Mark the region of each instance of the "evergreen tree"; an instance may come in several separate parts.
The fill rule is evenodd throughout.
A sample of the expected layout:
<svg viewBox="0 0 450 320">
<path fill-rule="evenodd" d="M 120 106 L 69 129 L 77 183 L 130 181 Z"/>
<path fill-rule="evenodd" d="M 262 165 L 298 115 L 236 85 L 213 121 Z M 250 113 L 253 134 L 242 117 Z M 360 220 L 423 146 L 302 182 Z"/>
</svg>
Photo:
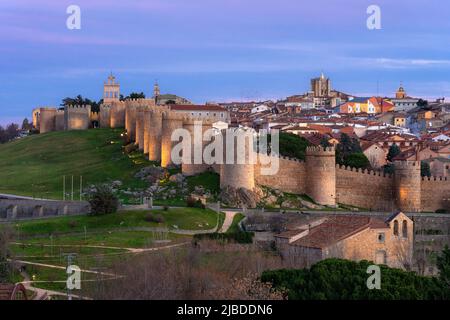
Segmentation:
<svg viewBox="0 0 450 320">
<path fill-rule="evenodd" d="M 429 163 L 425 162 L 426 161 L 421 161 L 421 176 L 424 177 L 430 177 L 431 175 L 431 171 Z"/>
<path fill-rule="evenodd" d="M 394 145 L 391 145 L 388 152 L 387 159 L 390 162 L 392 162 L 395 157 L 401 153 L 401 151 L 397 144 L 392 144 Z"/>
</svg>

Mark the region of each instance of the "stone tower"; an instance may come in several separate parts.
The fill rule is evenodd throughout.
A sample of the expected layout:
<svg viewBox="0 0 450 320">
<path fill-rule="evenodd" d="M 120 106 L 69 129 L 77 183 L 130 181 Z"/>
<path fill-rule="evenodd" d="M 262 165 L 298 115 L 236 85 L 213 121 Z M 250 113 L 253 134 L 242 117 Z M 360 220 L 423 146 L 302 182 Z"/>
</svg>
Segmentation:
<svg viewBox="0 0 450 320">
<path fill-rule="evenodd" d="M 331 81 L 329 78 L 325 78 L 323 72 L 319 78 L 315 78 L 311 80 L 311 90 L 313 93 L 314 97 L 329 97 L 331 93 Z"/>
<path fill-rule="evenodd" d="M 104 84 L 103 101 L 106 104 L 116 101 L 120 101 L 120 84 L 115 81 L 115 77 L 111 73 L 107 80 Z"/>
<path fill-rule="evenodd" d="M 150 129 L 151 121 L 151 112 L 150 108 L 145 108 L 143 112 L 143 125 L 144 129 L 143 140 L 143 150 L 144 154 L 148 154 L 149 152 Z"/>
<path fill-rule="evenodd" d="M 134 105 L 130 105 L 126 107 L 125 116 L 125 128 L 127 132 L 127 141 L 130 142 L 135 140 L 136 130 L 136 113 L 137 107 Z"/>
<path fill-rule="evenodd" d="M 306 154 L 306 169 L 307 175 L 306 194 L 312 198 L 316 202 L 322 205 L 336 206 L 336 179 L 335 156 L 335 151 L 333 147 L 329 147 L 325 148 L 321 147 L 307 147 Z"/>
<path fill-rule="evenodd" d="M 206 131 L 211 129 L 214 122 L 213 119 L 198 118 L 194 117 L 190 117 L 185 119 L 183 124 L 183 128 L 189 131 L 191 138 L 191 152 L 190 163 L 182 163 L 182 170 L 183 174 L 189 175 L 193 175 L 207 171 L 210 166 L 212 166 L 203 161 L 203 153 L 205 146 L 210 143 L 206 141 L 202 141 L 203 136 Z M 202 163 L 195 163 L 195 153 L 198 160 L 200 158 Z M 194 139 L 199 136 L 202 137 L 197 138 L 199 143 L 195 144 Z"/>
<path fill-rule="evenodd" d="M 157 81 L 155 81 L 153 92 L 153 99 L 154 97 L 156 101 L 157 98 L 160 94 L 160 90 L 159 85 Z"/>
<path fill-rule="evenodd" d="M 149 160 L 152 161 L 161 161 L 161 146 L 162 124 L 162 112 L 158 110 L 152 110 L 150 114 L 149 140 L 148 142 Z"/>
<path fill-rule="evenodd" d="M 171 141 L 171 136 L 174 130 L 178 129 L 183 127 L 183 121 L 185 117 L 183 114 L 167 111 L 163 113 L 162 124 L 161 147 L 161 166 L 166 168 L 172 165 L 173 163 L 171 156 L 172 147 L 178 143 Z"/>
<path fill-rule="evenodd" d="M 144 148 L 144 108 L 141 106 L 139 106 L 136 111 L 136 123 L 135 134 L 136 132 L 135 138 L 135 142 L 139 149 L 139 150 L 143 150 Z"/>
<path fill-rule="evenodd" d="M 222 131 L 222 138 L 224 145 L 223 149 L 224 153 L 224 162 L 221 166 L 220 175 L 220 187 L 224 188 L 229 186 L 237 189 L 242 188 L 253 190 L 255 187 L 255 181 L 254 164 L 251 158 L 255 156 L 253 148 L 252 130 L 236 129 L 227 129 Z M 245 139 L 245 146 L 244 163 L 238 163 L 237 158 L 237 139 Z M 227 150 L 226 139 L 225 135 L 233 136 L 233 150 Z M 226 157 L 228 153 L 229 158 L 232 155 L 231 164 Z"/>
<path fill-rule="evenodd" d="M 395 193 L 394 198 L 398 209 L 404 212 L 419 212 L 421 208 L 421 166 L 419 161 L 395 161 L 394 164 L 395 169 L 394 180 L 395 181 L 394 186 Z"/>
<path fill-rule="evenodd" d="M 403 87 L 403 84 L 401 83 L 399 88 L 398 89 L 396 93 L 396 99 L 404 99 L 406 97 L 406 93 Z"/>
<path fill-rule="evenodd" d="M 44 133 L 48 132 L 55 131 L 55 124 L 57 109 L 55 108 L 50 108 L 46 107 L 40 109 L 40 133 Z"/>
</svg>

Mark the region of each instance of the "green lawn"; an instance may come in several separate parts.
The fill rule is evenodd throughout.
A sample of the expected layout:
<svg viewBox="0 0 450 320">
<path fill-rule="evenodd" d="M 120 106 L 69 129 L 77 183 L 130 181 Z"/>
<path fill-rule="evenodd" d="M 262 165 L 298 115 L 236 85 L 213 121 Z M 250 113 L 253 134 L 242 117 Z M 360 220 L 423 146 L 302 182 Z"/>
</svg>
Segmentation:
<svg viewBox="0 0 450 320">
<path fill-rule="evenodd" d="M 195 186 L 199 186 L 200 185 L 204 187 L 207 190 L 214 194 L 218 194 L 220 191 L 220 175 L 214 172 L 204 172 L 194 176 L 187 177 L 187 181 L 189 190 L 191 193 L 195 188 Z"/>
<path fill-rule="evenodd" d="M 239 224 L 241 220 L 245 218 L 244 214 L 238 213 L 233 217 L 233 219 L 232 223 L 230 227 L 227 231 L 227 233 L 235 233 L 241 231 L 239 227 Z"/>
<path fill-rule="evenodd" d="M 61 199 L 63 190 L 63 176 L 66 175 L 66 193 L 70 188 L 72 174 L 74 178 L 74 185 L 75 199 L 79 198 L 80 175 L 82 177 L 84 186 L 101 182 L 120 180 L 124 183 L 124 187 L 145 187 L 145 183 L 138 179 L 134 178 L 134 174 L 141 168 L 152 164 L 140 153 L 136 152 L 130 155 L 123 154 L 122 143 L 120 136 L 122 129 L 92 129 L 80 131 L 65 131 L 34 135 L 12 142 L 0 145 L 0 175 L 0 192 L 55 199 Z"/>
<path fill-rule="evenodd" d="M 114 230 L 124 230 L 135 227 L 168 227 L 170 230 L 175 228 L 182 229 L 197 230 L 210 229 L 216 226 L 217 220 L 217 213 L 211 209 L 189 208 L 171 208 L 166 211 L 162 209 L 158 209 L 137 211 L 126 211 L 100 216 L 90 216 L 86 215 L 58 217 L 38 220 L 34 220 L 22 221 L 13 223 L 19 237 L 24 236 L 77 233 L 100 231 L 109 229 Z M 165 223 L 146 222 L 145 217 L 150 211 L 155 214 L 160 214 L 164 217 Z"/>
<path fill-rule="evenodd" d="M 28 257 L 50 257 L 61 254 L 59 252 L 78 252 L 84 255 L 91 255 L 104 254 L 104 255 L 121 253 L 127 251 L 116 249 L 83 247 L 84 245 L 126 248 L 144 248 L 158 246 L 159 244 L 164 245 L 164 243 L 170 244 L 175 241 L 190 241 L 189 237 L 167 232 L 137 231 L 126 231 L 114 230 L 88 234 L 87 235 L 81 234 L 55 236 L 51 239 L 50 237 L 28 239 L 21 241 L 27 245 L 17 244 L 12 247 L 17 259 L 21 259 L 21 256 Z M 53 245 L 53 248 L 41 245 Z"/>
</svg>

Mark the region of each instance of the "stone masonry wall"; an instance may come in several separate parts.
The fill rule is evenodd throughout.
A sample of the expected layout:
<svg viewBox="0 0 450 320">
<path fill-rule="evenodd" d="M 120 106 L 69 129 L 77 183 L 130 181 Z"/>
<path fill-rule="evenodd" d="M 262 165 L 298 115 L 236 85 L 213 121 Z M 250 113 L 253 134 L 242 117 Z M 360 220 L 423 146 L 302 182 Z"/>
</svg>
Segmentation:
<svg viewBox="0 0 450 320">
<path fill-rule="evenodd" d="M 392 176 L 386 176 L 378 172 L 352 168 L 336 165 L 336 186 L 337 202 L 340 203 L 363 208 L 375 210 L 383 210 L 390 211 L 395 210 L 395 205 L 393 201 L 393 185 L 394 181 Z"/>
<path fill-rule="evenodd" d="M 431 177 L 433 178 L 423 178 L 421 182 L 421 207 L 422 211 L 429 211 L 433 212 L 439 209 L 449 209 L 450 201 L 450 180 L 443 178 Z"/>
<path fill-rule="evenodd" d="M 267 186 L 271 188 L 278 189 L 284 192 L 300 194 L 305 194 L 305 182 L 306 180 L 305 163 L 295 159 L 283 158 L 279 158 L 279 169 L 277 174 L 273 175 L 261 175 L 261 169 L 268 166 L 261 165 L 260 163 L 256 164 L 254 170 L 255 180 L 257 184 Z M 268 156 L 264 156 L 262 157 L 269 158 Z"/>
</svg>

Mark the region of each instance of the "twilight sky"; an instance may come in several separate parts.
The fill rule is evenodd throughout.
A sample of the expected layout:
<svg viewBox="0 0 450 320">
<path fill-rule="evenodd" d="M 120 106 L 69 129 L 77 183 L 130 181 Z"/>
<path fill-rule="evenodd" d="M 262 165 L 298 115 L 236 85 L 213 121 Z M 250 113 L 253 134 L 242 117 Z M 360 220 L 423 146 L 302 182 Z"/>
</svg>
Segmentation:
<svg viewBox="0 0 450 320">
<path fill-rule="evenodd" d="M 162 93 L 175 93 L 196 102 L 267 99 L 274 99 L 309 91 L 309 79 L 323 72 L 332 79 L 332 85 L 335 89 L 357 95 L 372 95 L 378 93 L 391 96 L 402 80 L 409 95 L 432 98 L 450 95 L 450 2 L 438 0 L 197 0 L 0 0 L 0 125 L 28 117 L 35 106 L 59 105 L 62 98 L 79 94 L 96 100 L 101 98 L 103 81 L 111 70 L 121 83 L 121 91 L 125 95 L 132 91 L 143 91 L 150 97 L 155 79 L 159 81 Z M 367 7 L 373 4 L 381 7 L 382 30 L 368 30 L 366 26 Z M 66 8 L 73 3 L 81 8 L 81 30 L 66 29 Z"/>
</svg>

